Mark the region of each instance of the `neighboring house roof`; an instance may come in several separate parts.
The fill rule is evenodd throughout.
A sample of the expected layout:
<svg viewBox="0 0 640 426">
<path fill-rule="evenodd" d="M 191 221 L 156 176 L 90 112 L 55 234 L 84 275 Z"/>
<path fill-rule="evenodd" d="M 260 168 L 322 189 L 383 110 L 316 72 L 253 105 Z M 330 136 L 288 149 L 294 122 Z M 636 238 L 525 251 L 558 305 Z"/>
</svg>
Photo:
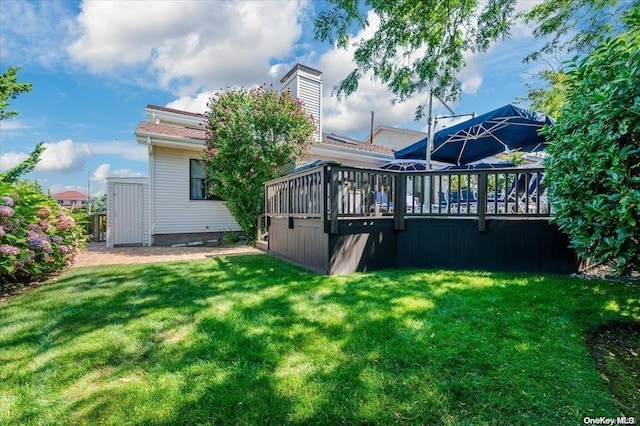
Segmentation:
<svg viewBox="0 0 640 426">
<path fill-rule="evenodd" d="M 87 200 L 88 196 L 85 194 L 78 191 L 64 191 L 52 195 L 53 198 L 57 200 Z"/>
<path fill-rule="evenodd" d="M 322 143 L 332 145 L 369 152 L 373 152 L 383 154 L 393 155 L 393 150 L 383 146 L 373 144 L 365 143 L 356 139 L 332 134 L 323 133 Z"/>
</svg>

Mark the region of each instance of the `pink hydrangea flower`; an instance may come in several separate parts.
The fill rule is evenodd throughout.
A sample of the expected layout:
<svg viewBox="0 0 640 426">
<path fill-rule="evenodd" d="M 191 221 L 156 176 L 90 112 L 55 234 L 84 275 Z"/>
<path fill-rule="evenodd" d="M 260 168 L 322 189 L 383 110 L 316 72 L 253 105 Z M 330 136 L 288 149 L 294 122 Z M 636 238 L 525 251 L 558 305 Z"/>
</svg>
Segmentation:
<svg viewBox="0 0 640 426">
<path fill-rule="evenodd" d="M 30 224 L 29 226 L 29 230 L 34 233 L 38 234 L 42 232 L 42 228 L 37 224 Z"/>
<path fill-rule="evenodd" d="M 64 231 L 74 227 L 75 225 L 75 221 L 72 217 L 64 215 L 59 218 L 57 225 L 57 229 L 60 231 Z"/>
<path fill-rule="evenodd" d="M 1 225 L 0 228 L 0 237 L 6 236 L 5 235 L 6 233 L 3 227 Z"/>
<path fill-rule="evenodd" d="M 46 240 L 41 240 L 42 249 L 44 252 L 48 252 L 52 251 L 52 247 L 50 242 Z"/>
<path fill-rule="evenodd" d="M 60 245 L 58 248 L 58 251 L 63 254 L 66 254 L 70 252 L 70 248 L 68 246 L 64 245 Z"/>
<path fill-rule="evenodd" d="M 45 232 L 49 232 L 52 226 L 50 222 L 46 220 L 41 220 L 39 223 L 40 228 Z"/>
<path fill-rule="evenodd" d="M 0 254 L 4 255 L 5 256 L 18 256 L 20 253 L 20 249 L 17 247 L 7 244 L 2 244 L 4 245 L 0 245 Z"/>
<path fill-rule="evenodd" d="M 14 201 L 11 197 L 5 196 L 3 197 L 2 198 L 5 206 L 12 207 L 14 206 Z"/>
<path fill-rule="evenodd" d="M 51 215 L 51 210 L 47 207 L 42 207 L 40 208 L 39 208 L 36 214 L 39 218 L 44 219 L 45 219 Z"/>
<path fill-rule="evenodd" d="M 1 207 L 0 208 L 0 217 L 6 217 L 4 218 L 12 217 L 14 214 L 14 209 L 11 207 L 6 205 Z"/>
</svg>

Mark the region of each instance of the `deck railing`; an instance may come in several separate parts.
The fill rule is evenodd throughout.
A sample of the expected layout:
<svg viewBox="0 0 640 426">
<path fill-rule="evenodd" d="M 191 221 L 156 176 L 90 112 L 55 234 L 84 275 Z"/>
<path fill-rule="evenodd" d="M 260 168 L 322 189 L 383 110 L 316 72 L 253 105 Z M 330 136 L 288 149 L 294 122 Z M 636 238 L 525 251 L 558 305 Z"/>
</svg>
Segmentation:
<svg viewBox="0 0 640 426">
<path fill-rule="evenodd" d="M 289 217 L 291 226 L 293 218 L 324 218 L 326 232 L 336 232 L 338 220 L 357 217 L 393 218 L 395 229 L 404 229 L 404 220 L 413 217 L 470 217 L 478 219 L 481 232 L 485 229 L 485 220 L 492 217 L 513 218 L 550 217 L 551 212 L 545 193 L 544 168 L 514 168 L 461 170 L 393 171 L 342 166 L 334 164 L 326 164 L 265 183 L 265 213 L 267 217 Z"/>
</svg>

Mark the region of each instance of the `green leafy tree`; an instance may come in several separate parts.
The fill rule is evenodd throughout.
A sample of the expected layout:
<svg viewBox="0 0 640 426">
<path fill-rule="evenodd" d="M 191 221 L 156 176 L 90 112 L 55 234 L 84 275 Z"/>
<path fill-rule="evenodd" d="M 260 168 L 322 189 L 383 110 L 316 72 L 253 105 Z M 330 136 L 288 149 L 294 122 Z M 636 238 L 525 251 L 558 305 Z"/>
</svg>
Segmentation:
<svg viewBox="0 0 640 426">
<path fill-rule="evenodd" d="M 42 153 L 45 149 L 43 142 L 39 142 L 36 146 L 26 159 L 19 164 L 8 170 L 0 174 L 0 181 L 9 183 L 18 181 L 20 177 L 28 173 L 34 169 L 39 161 Z"/>
<path fill-rule="evenodd" d="M 333 89 L 338 96 L 349 95 L 357 90 L 359 81 L 369 70 L 374 77 L 386 84 L 395 97 L 392 102 L 402 101 L 431 87 L 435 95 L 445 99 L 454 99 L 460 94 L 461 86 L 455 75 L 465 66 L 464 52 L 485 52 L 494 40 L 507 36 L 514 11 L 515 0 L 494 0 L 487 2 L 460 0 L 447 1 L 431 0 L 418 2 L 413 0 L 358 1 L 348 0 L 329 0 L 333 7 L 320 13 L 315 22 L 315 35 L 319 40 L 334 42 L 341 48 L 347 48 L 350 40 L 349 33 L 355 26 L 362 29 L 370 26 L 363 4 L 371 8 L 380 18 L 380 25 L 370 38 L 357 41 L 354 55 L 355 69 Z M 422 106 L 416 112 L 416 120 L 423 116 Z"/>
<path fill-rule="evenodd" d="M 354 60 L 356 67 L 333 89 L 338 96 L 348 96 L 357 90 L 360 79 L 370 70 L 374 78 L 386 84 L 395 97 L 392 102 L 403 101 L 430 88 L 436 96 L 450 100 L 459 97 L 461 86 L 455 75 L 465 66 L 464 54 L 486 51 L 494 41 L 507 37 L 517 15 L 514 9 L 517 0 L 453 0 L 449 1 L 431 0 L 328 0 L 332 7 L 320 13 L 315 22 L 316 39 L 338 43 L 338 47 L 345 48 L 349 46 L 351 32 L 369 27 L 368 10 L 372 10 L 380 17 L 380 25 L 371 35 L 355 42 Z M 546 54 L 568 51 L 587 52 L 601 40 L 620 31 L 618 15 L 635 5 L 635 0 L 544 0 L 522 16 L 529 22 L 536 24 L 535 36 L 551 39 L 542 49 L 523 58 L 531 61 L 540 59 Z M 416 120 L 423 116 L 423 105 L 416 110 Z"/>
<path fill-rule="evenodd" d="M 545 166 L 549 183 L 549 198 L 554 208 L 556 221 L 560 228 L 569 235 L 572 245 L 580 256 L 599 262 L 612 261 L 616 273 L 625 273 L 633 269 L 640 269 L 640 83 L 640 6 L 627 14 L 624 20 L 628 27 L 626 32 L 597 46 L 590 55 L 568 67 L 566 101 L 554 126 L 545 130 L 552 142 Z"/>
<path fill-rule="evenodd" d="M 91 199 L 91 213 L 94 214 L 106 214 L 107 210 L 107 197 L 106 193 Z"/>
<path fill-rule="evenodd" d="M 228 208 L 249 239 L 254 241 L 257 236 L 256 224 L 258 215 L 264 211 L 264 182 L 282 176 L 286 166 L 305 155 L 310 147 L 314 128 L 312 118 L 305 113 L 301 101 L 292 97 L 289 92 L 282 93 L 262 87 L 250 89 L 231 89 L 214 95 L 210 102 L 207 117 L 208 134 L 206 144 L 206 152 L 203 159 L 207 172 L 211 192 L 225 200 Z"/>
<path fill-rule="evenodd" d="M 20 94 L 31 91 L 32 87 L 31 83 L 22 83 L 17 81 L 17 73 L 20 68 L 16 67 L 9 67 L 0 77 L 0 121 L 16 116 L 18 113 L 15 111 L 8 111 L 9 100 L 14 99 Z M 27 158 L 23 162 L 0 174 L 0 181 L 7 182 L 15 182 L 23 175 L 33 170 L 39 161 L 42 153 L 45 148 L 41 141 L 34 149 Z"/>
<path fill-rule="evenodd" d="M 526 99 L 530 104 L 530 109 L 544 113 L 554 118 L 558 117 L 561 110 L 565 103 L 566 91 L 567 87 L 566 82 L 566 74 L 563 70 L 555 71 L 547 69 L 539 72 L 538 76 L 543 85 L 535 87 L 528 85 L 528 91 Z"/>
<path fill-rule="evenodd" d="M 0 120 L 4 120 L 15 116 L 19 113 L 15 111 L 8 111 L 9 101 L 10 99 L 14 99 L 19 95 L 31 91 L 32 87 L 32 84 L 19 82 L 17 80 L 17 72 L 21 69 L 18 67 L 9 67 L 0 77 Z"/>
<path fill-rule="evenodd" d="M 608 37 L 620 34 L 624 29 L 623 23 L 619 18 L 632 8 L 638 2 L 635 0 L 544 0 L 522 15 L 526 22 L 537 24 L 533 32 L 536 37 L 548 40 L 541 49 L 526 56 L 525 61 L 536 61 L 546 55 L 562 52 L 575 52 L 579 54 L 586 53 L 602 42 Z"/>
</svg>

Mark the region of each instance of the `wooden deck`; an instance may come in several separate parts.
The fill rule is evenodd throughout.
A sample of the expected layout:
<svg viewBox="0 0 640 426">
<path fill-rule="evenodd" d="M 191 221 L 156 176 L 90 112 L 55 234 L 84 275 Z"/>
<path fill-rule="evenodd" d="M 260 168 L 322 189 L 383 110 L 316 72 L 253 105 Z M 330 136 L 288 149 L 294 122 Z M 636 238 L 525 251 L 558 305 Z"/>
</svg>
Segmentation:
<svg viewBox="0 0 640 426">
<path fill-rule="evenodd" d="M 374 169 L 364 169 L 327 164 L 265 183 L 266 204 L 264 220 L 260 221 L 268 252 L 319 273 L 336 274 L 400 267 L 466 269 L 555 273 L 566 274 L 576 272 L 578 263 L 575 252 L 569 248 L 568 238 L 550 222 L 552 212 L 546 199 L 543 181 L 544 169 L 509 169 L 396 172 Z"/>
</svg>

